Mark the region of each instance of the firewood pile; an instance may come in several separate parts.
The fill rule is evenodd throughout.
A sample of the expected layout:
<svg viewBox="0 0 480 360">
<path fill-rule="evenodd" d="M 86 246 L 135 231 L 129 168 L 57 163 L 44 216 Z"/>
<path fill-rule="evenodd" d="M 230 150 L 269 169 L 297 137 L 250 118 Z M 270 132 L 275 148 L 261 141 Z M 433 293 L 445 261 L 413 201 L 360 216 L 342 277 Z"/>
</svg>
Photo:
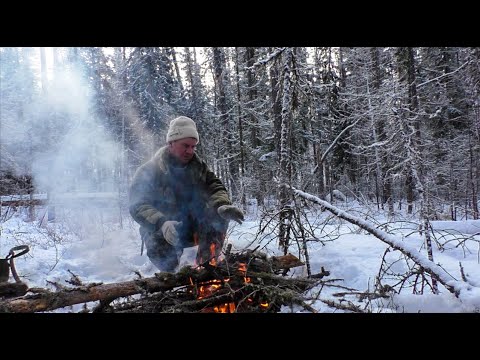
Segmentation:
<svg viewBox="0 0 480 360">
<path fill-rule="evenodd" d="M 225 256 L 217 261 L 213 259 L 197 267 L 185 266 L 175 273 L 160 272 L 149 278 L 145 278 L 138 274 L 139 278 L 131 281 L 106 284 L 98 283 L 84 284 L 74 274 L 69 282 L 74 287 L 68 287 L 57 284 L 57 292 L 39 288 L 30 288 L 24 296 L 11 298 L 0 295 L 0 312 L 40 312 L 49 311 L 77 304 L 85 304 L 83 312 L 140 313 L 190 313 L 213 312 L 226 313 L 243 312 L 266 313 L 278 312 L 282 306 L 300 305 L 308 308 L 302 295 L 317 284 L 320 279 L 329 274 L 326 270 L 309 278 L 287 277 L 289 269 L 303 265 L 298 258 L 291 254 L 275 257 L 268 257 L 262 253 L 250 250 L 232 254 L 228 247 Z M 97 305 L 92 309 L 88 309 L 86 303 L 98 300 Z"/>
</svg>

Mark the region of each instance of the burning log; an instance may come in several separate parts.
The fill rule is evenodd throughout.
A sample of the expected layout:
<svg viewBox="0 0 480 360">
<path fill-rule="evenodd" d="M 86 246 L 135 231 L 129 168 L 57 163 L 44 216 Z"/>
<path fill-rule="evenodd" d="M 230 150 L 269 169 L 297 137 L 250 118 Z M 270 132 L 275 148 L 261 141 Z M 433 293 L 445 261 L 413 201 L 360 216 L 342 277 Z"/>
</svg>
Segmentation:
<svg viewBox="0 0 480 360">
<path fill-rule="evenodd" d="M 243 253 L 231 254 L 227 247 L 225 259 L 219 263 L 206 261 L 200 271 L 189 267 L 182 268 L 179 273 L 190 279 L 190 285 L 177 289 L 177 293 L 165 294 L 156 294 L 110 308 L 106 311 L 119 312 L 218 312 L 222 313 L 243 312 L 278 312 L 282 305 L 299 304 L 311 312 L 311 308 L 303 300 L 302 294 L 317 284 L 315 279 L 289 278 L 278 276 L 277 272 L 284 272 L 290 268 L 304 264 L 291 254 L 284 256 L 268 258 L 263 254 L 248 250 Z M 322 273 L 315 275 L 316 280 L 330 274 L 322 269 Z M 100 311 L 105 311 L 103 307 Z"/>
<path fill-rule="evenodd" d="M 310 279 L 280 277 L 277 273 L 302 264 L 297 258 L 290 254 L 285 257 L 275 257 L 268 259 L 265 255 L 250 251 L 233 255 L 228 252 L 224 259 L 214 266 L 207 263 L 197 268 L 186 266 L 176 273 L 159 272 L 153 277 L 118 283 L 81 285 L 73 288 L 64 288 L 55 292 L 43 289 L 29 289 L 30 294 L 21 297 L 0 301 L 0 312 L 34 312 L 49 311 L 67 306 L 95 301 L 100 302 L 93 312 L 277 312 L 281 306 L 302 303 L 302 294 L 316 284 L 318 280 Z M 142 294 L 139 299 L 130 299 L 113 304 L 114 300 L 129 297 L 136 294 Z M 324 273 L 319 278 L 328 274 Z"/>
<path fill-rule="evenodd" d="M 126 312 L 160 312 L 164 313 L 191 312 L 218 312 L 222 313 L 243 312 L 277 312 L 282 305 L 289 305 L 302 302 L 301 294 L 315 285 L 316 281 L 311 279 L 287 278 L 278 276 L 273 273 L 245 271 L 242 266 L 238 267 L 221 263 L 214 267 L 206 265 L 204 269 L 199 270 L 189 267 L 185 267 L 181 269 L 178 275 L 189 279 L 189 284 L 178 288 L 173 292 L 161 294 L 157 293 L 146 297 L 108 308 L 103 308 L 97 311 Z"/>
</svg>

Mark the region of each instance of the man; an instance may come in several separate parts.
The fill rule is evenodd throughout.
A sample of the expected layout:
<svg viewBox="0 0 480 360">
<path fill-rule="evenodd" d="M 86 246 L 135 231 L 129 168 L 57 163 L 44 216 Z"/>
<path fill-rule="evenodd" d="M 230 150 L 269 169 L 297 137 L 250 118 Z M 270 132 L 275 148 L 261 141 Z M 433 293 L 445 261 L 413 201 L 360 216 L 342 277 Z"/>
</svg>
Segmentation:
<svg viewBox="0 0 480 360">
<path fill-rule="evenodd" d="M 140 224 L 140 233 L 147 250 L 147 254 L 151 262 L 161 271 L 174 271 L 184 248 L 199 245 L 197 253 L 197 263 L 200 264 L 218 258 L 224 242 L 229 220 L 234 220 L 241 224 L 244 219 L 243 211 L 232 205 L 225 187 L 204 161 L 199 158 L 195 152 L 199 139 L 195 122 L 188 117 L 180 116 L 171 121 L 166 137 L 167 145 L 160 148 L 152 158 L 138 168 L 132 181 L 129 196 L 129 211 L 134 220 Z"/>
</svg>

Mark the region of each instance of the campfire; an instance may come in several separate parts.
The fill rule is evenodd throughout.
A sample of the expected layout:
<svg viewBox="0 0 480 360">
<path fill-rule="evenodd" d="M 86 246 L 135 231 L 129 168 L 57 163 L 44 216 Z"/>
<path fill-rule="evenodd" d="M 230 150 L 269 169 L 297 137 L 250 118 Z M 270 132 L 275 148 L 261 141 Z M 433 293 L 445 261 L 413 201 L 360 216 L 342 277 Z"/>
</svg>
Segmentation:
<svg viewBox="0 0 480 360">
<path fill-rule="evenodd" d="M 196 300 L 209 300 L 214 303 L 216 298 L 223 299 L 224 295 L 231 296 L 231 301 L 216 303 L 211 306 L 203 308 L 200 312 L 228 313 L 243 312 L 272 312 L 278 310 L 278 306 L 268 301 L 268 295 L 266 289 L 261 288 L 263 280 L 252 280 L 248 270 L 275 273 L 280 268 L 272 263 L 268 265 L 266 255 L 249 251 L 244 253 L 232 254 L 230 244 L 224 255 L 217 256 L 218 252 L 214 243 L 210 244 L 208 257 L 200 257 L 201 264 L 196 264 L 196 268 L 215 274 L 216 278 L 206 281 L 194 282 L 191 276 L 189 280 L 190 284 L 188 291 Z M 278 264 L 283 263 L 282 270 L 303 265 L 297 258 L 290 254 L 281 258 L 273 258 Z"/>
<path fill-rule="evenodd" d="M 315 286 L 322 277 L 330 275 L 326 270 L 307 278 L 298 278 L 285 276 L 291 268 L 305 265 L 297 257 L 291 254 L 269 257 L 263 253 L 248 249 L 237 253 L 232 253 L 230 244 L 222 255 L 215 246 L 209 246 L 197 259 L 198 263 L 193 266 L 185 266 L 175 273 L 160 272 L 149 278 L 143 278 L 140 273 L 138 279 L 119 283 L 104 284 L 100 283 L 84 284 L 72 273 L 71 289 L 59 284 L 59 291 L 53 292 L 46 289 L 30 288 L 29 293 L 22 297 L 0 301 L 0 312 L 31 312 L 46 311 L 75 304 L 99 301 L 98 305 L 91 310 L 85 309 L 85 312 L 162 313 L 192 313 L 196 312 L 223 313 L 253 312 L 260 313 L 279 312 L 282 306 L 290 306 L 297 304 L 311 311 L 303 296 L 305 292 Z M 132 298 L 136 293 L 142 296 Z"/>
<path fill-rule="evenodd" d="M 251 290 L 248 285 L 252 282 L 251 277 L 247 276 L 247 267 L 245 263 L 238 263 L 237 267 L 234 270 L 239 278 L 235 279 L 231 282 L 232 277 L 227 277 L 223 279 L 215 279 L 204 282 L 195 285 L 193 281 L 190 277 L 191 287 L 190 292 L 199 300 L 209 298 L 226 293 L 233 292 L 235 298 L 240 298 L 240 301 L 231 301 L 212 306 L 212 307 L 204 309 L 200 312 L 230 313 L 237 312 L 237 308 L 241 311 L 246 311 L 247 308 L 258 307 L 257 311 L 268 311 L 269 307 L 269 302 L 259 300 L 258 292 L 253 291 L 250 295 L 247 293 Z M 244 279 L 242 284 L 238 279 Z"/>
</svg>

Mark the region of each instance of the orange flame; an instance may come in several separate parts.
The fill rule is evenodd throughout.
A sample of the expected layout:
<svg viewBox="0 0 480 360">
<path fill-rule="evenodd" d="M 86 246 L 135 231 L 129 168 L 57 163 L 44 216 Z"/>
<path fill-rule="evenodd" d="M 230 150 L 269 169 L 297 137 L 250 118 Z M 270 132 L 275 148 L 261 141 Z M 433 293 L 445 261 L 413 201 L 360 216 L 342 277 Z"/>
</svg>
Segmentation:
<svg viewBox="0 0 480 360">
<path fill-rule="evenodd" d="M 202 299 L 212 295 L 221 288 L 223 287 L 223 282 L 220 280 L 212 280 L 202 283 L 199 288 L 198 291 L 197 299 Z M 218 313 L 232 313 L 236 311 L 236 306 L 234 302 L 224 303 L 225 304 L 217 305 L 213 306 L 213 312 Z M 226 282 L 230 281 L 228 277 L 225 281 Z"/>
<path fill-rule="evenodd" d="M 244 273 L 244 275 L 246 275 L 247 269 L 246 264 L 244 263 L 239 263 L 238 266 L 238 270 Z M 244 276 L 244 281 L 245 283 L 249 283 L 251 282 L 251 278 L 249 277 Z"/>
<path fill-rule="evenodd" d="M 212 242 L 210 245 L 210 250 L 211 260 L 209 262 L 210 265 L 215 266 L 217 265 L 216 258 L 216 250 L 215 243 Z"/>
<path fill-rule="evenodd" d="M 204 282 L 200 284 L 197 290 L 196 296 L 198 300 L 211 296 L 220 289 L 224 287 L 224 283 L 230 281 L 230 277 L 223 280 L 217 279 Z M 229 302 L 203 309 L 203 312 L 228 313 L 233 313 L 237 311 L 237 307 L 235 302 Z M 244 276 L 244 283 L 251 283 L 251 278 L 247 276 L 247 263 L 238 263 L 237 270 L 241 272 Z M 211 257 L 209 264 L 213 266 L 217 266 L 216 251 L 215 243 L 211 243 L 209 248 Z M 262 309 L 268 309 L 270 303 L 263 301 L 257 305 Z M 255 301 L 251 296 L 246 299 L 246 303 L 253 305 Z M 190 285 L 195 286 L 191 277 L 190 280 Z"/>
</svg>

